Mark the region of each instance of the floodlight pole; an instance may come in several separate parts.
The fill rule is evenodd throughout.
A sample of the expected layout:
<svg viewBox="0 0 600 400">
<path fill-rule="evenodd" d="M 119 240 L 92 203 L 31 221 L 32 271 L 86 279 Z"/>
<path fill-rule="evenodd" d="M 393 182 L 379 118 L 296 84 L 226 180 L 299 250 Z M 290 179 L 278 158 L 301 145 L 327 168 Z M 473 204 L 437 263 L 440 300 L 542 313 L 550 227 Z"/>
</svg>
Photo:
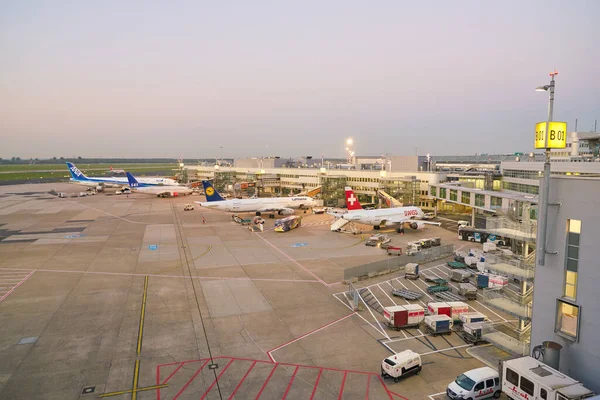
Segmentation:
<svg viewBox="0 0 600 400">
<path fill-rule="evenodd" d="M 550 156 L 551 152 L 549 148 L 545 148 L 545 160 L 543 172 L 543 184 L 544 190 L 543 195 L 540 200 L 540 212 L 541 220 L 538 218 L 540 233 L 539 238 L 541 243 L 537 243 L 537 266 L 545 266 L 545 256 L 547 251 L 546 247 L 547 243 L 547 237 L 548 215 L 550 177 L 551 173 Z M 551 80 L 547 90 L 549 92 L 548 115 L 545 132 L 547 138 L 548 136 L 549 123 L 553 120 L 554 95 L 555 87 L 555 76 L 559 72 L 550 73 Z M 546 147 L 550 144 L 546 143 Z"/>
</svg>

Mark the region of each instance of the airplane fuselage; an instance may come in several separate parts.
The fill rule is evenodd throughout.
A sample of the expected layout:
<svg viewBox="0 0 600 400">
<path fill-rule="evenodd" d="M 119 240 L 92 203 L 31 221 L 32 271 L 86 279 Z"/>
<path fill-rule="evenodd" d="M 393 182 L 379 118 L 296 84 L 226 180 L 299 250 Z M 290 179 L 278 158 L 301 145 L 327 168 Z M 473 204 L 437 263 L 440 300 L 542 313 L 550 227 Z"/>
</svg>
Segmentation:
<svg viewBox="0 0 600 400">
<path fill-rule="evenodd" d="M 274 211 L 286 208 L 292 209 L 305 208 L 310 208 L 315 204 L 312 198 L 305 196 L 298 196 L 294 197 L 263 198 L 247 199 L 236 199 L 219 201 L 203 202 L 199 203 L 202 207 L 211 208 L 223 211 L 232 212 L 263 212 Z"/>
<path fill-rule="evenodd" d="M 419 219 L 423 217 L 423 211 L 418 207 L 411 206 L 407 207 L 403 207 L 368 210 L 351 210 L 341 216 L 341 218 L 351 221 L 369 225 L 378 226 L 382 224 L 389 224 L 390 219 Z"/>
</svg>

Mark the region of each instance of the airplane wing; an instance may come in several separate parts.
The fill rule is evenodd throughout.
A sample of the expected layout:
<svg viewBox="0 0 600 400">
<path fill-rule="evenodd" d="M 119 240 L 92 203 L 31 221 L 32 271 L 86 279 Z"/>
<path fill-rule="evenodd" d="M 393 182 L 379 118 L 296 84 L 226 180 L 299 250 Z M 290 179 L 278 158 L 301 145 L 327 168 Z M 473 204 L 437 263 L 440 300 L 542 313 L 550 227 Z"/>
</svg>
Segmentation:
<svg viewBox="0 0 600 400">
<path fill-rule="evenodd" d="M 293 213 L 294 210 L 288 207 L 282 207 L 272 206 L 270 207 L 265 207 L 255 210 L 258 212 L 271 212 L 278 211 L 276 212 L 283 211 L 290 211 Z"/>
</svg>

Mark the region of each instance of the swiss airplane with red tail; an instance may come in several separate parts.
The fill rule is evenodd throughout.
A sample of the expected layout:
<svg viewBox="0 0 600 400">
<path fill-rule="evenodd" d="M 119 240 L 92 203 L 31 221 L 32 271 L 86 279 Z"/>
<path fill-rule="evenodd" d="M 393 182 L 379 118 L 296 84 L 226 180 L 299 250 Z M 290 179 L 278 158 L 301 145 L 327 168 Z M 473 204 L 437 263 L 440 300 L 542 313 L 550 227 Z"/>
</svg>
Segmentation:
<svg viewBox="0 0 600 400">
<path fill-rule="evenodd" d="M 418 207 L 413 206 L 390 208 L 367 210 L 362 209 L 359 201 L 350 187 L 346 187 L 345 190 L 346 201 L 348 212 L 340 215 L 335 215 L 343 219 L 354 222 L 370 225 L 376 230 L 389 225 L 398 225 L 397 230 L 399 233 L 407 223 L 410 228 L 417 230 L 424 229 L 425 225 L 435 225 L 440 226 L 440 223 L 419 220 L 423 217 L 423 211 Z"/>
</svg>

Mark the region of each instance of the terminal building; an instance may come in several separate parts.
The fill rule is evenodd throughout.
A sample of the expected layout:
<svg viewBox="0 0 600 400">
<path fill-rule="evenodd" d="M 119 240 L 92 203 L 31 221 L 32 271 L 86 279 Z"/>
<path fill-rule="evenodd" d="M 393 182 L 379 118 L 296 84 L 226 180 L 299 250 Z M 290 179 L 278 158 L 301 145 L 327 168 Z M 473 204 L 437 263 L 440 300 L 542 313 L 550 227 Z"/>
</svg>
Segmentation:
<svg viewBox="0 0 600 400">
<path fill-rule="evenodd" d="M 557 176 L 551 178 L 549 200 L 551 204 L 560 203 L 560 206 L 550 206 L 547 245 L 547 253 L 544 266 L 537 266 L 535 273 L 536 288 L 533 295 L 533 320 L 531 332 L 531 343 L 532 347 L 547 341 L 556 342 L 562 346 L 560 357 L 560 371 L 571 377 L 580 381 L 588 388 L 600 393 L 600 323 L 600 308 L 598 300 L 598 285 L 600 285 L 600 263 L 597 245 L 600 234 L 600 215 L 598 211 L 598 200 L 600 196 L 600 178 L 592 178 L 580 176 Z"/>
</svg>

